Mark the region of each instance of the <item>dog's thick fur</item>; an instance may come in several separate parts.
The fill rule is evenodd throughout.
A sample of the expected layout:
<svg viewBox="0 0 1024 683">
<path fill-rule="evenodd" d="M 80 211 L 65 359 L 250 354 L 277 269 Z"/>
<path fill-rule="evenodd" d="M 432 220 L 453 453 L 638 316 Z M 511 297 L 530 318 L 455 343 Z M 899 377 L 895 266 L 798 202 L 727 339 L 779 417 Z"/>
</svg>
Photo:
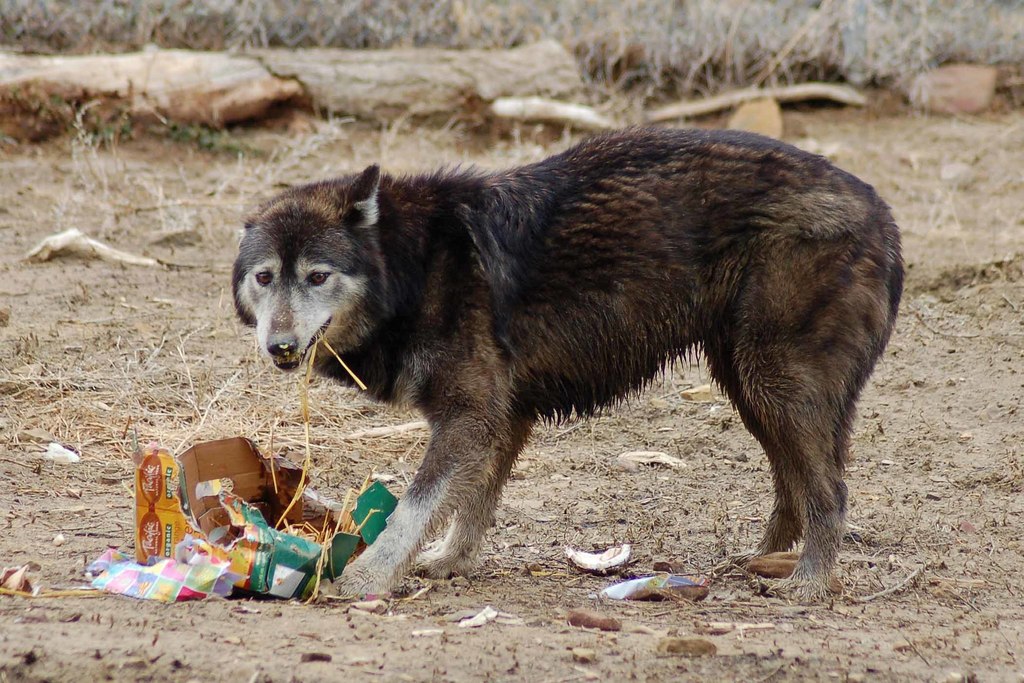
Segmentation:
<svg viewBox="0 0 1024 683">
<path fill-rule="evenodd" d="M 237 307 L 241 320 L 270 330 L 260 340 L 267 346 L 283 334 L 290 368 L 322 333 L 379 401 L 411 403 L 424 413 L 433 430 L 422 464 L 382 535 L 340 578 L 345 593 L 382 593 L 391 590 L 410 567 L 430 532 L 454 517 L 440 548 L 419 558 L 428 575 L 445 576 L 470 570 L 511 469 L 535 421 L 583 418 L 640 390 L 672 362 L 698 350 L 706 356 L 708 369 L 766 452 L 774 476 L 775 506 L 756 554 L 788 550 L 804 537 L 806 543 L 789 586 L 806 599 L 824 596 L 840 545 L 848 497 L 843 478 L 856 400 L 891 335 L 901 295 L 903 274 L 898 230 L 888 209 L 871 187 L 819 157 L 753 134 L 686 130 L 631 129 L 598 136 L 536 164 L 494 173 L 454 170 L 401 178 L 381 174 L 375 165 L 358 175 L 290 189 L 260 208 L 247 223 L 233 277 Z M 348 375 L 328 353 L 316 357 L 316 371 L 348 384 Z M 313 262 L 330 277 L 314 287 L 304 281 Z M 253 283 L 257 263 L 271 264 L 269 285 Z M 324 290 L 327 302 L 309 303 Z"/>
</svg>

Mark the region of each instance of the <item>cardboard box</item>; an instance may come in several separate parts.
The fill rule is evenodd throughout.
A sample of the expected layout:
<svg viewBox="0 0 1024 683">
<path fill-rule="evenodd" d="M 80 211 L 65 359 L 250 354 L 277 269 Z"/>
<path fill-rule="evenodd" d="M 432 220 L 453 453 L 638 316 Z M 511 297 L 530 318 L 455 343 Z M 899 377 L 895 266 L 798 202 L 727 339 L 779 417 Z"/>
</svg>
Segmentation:
<svg viewBox="0 0 1024 683">
<path fill-rule="evenodd" d="M 231 571 L 242 577 L 234 586 L 250 592 L 288 598 L 305 596 L 311 591 L 317 575 L 332 580 L 339 576 L 361 543 L 372 543 L 385 525 L 398 500 L 378 481 L 357 498 L 354 510 L 346 511 L 308 489 L 288 508 L 300 483 L 301 469 L 281 458 L 266 459 L 247 438 L 233 438 L 194 445 L 176 459 L 165 450 L 151 444 L 140 456 L 136 477 L 136 558 L 143 563 L 154 557 L 171 557 L 176 546 L 192 535 L 201 549 L 231 563 Z M 348 514 L 360 525 L 360 535 L 341 532 L 332 535 L 329 550 L 324 554 L 322 545 L 304 537 L 277 530 L 276 526 L 308 524 L 317 529 L 334 529 L 340 516 Z"/>
</svg>

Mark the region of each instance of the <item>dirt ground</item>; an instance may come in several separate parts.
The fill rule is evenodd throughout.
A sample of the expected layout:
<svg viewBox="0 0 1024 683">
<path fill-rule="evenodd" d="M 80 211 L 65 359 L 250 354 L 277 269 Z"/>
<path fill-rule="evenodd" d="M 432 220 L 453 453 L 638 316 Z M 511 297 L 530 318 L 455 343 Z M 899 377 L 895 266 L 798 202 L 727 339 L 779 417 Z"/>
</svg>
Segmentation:
<svg viewBox="0 0 1024 683">
<path fill-rule="evenodd" d="M 769 596 L 740 571 L 713 571 L 728 554 L 755 545 L 770 509 L 771 489 L 765 457 L 726 402 L 685 402 L 680 391 L 707 380 L 701 366 L 678 369 L 633 403 L 584 424 L 542 427 L 520 461 L 476 575 L 444 583 L 409 578 L 404 595 L 383 616 L 349 611 L 344 604 L 245 600 L 163 605 L 114 596 L 35 599 L 0 597 L 0 681 L 82 680 L 230 681 L 609 680 L 1024 680 L 1024 417 L 1018 412 L 1024 387 L 1024 111 L 966 120 L 826 109 L 786 112 L 787 139 L 820 151 L 876 186 L 902 224 L 909 277 L 898 330 L 862 401 L 849 473 L 850 525 L 839 568 L 844 591 L 828 604 L 805 606 Z M 570 139 L 531 128 L 480 137 L 460 130 L 374 129 L 338 120 L 301 134 L 246 131 L 233 136 L 244 153 L 214 152 L 151 137 L 112 147 L 80 135 L 39 146 L 0 147 L 0 567 L 34 563 L 36 582 L 49 590 L 84 585 L 83 567 L 106 547 L 132 545 L 130 429 L 177 450 L 195 441 L 241 434 L 275 446 L 302 441 L 297 379 L 277 373 L 255 354 L 251 334 L 233 319 L 229 277 L 241 214 L 285 185 L 356 169 L 378 160 L 391 172 L 410 172 L 461 161 L 496 167 L 534 160 L 564 147 Z M 422 432 L 359 441 L 345 438 L 353 430 L 416 419 L 320 381 L 312 386 L 314 479 L 326 493 L 356 484 L 371 470 L 396 477 L 393 489 L 403 490 L 425 446 Z M 567 567 L 563 547 L 599 548 L 622 542 L 634 543 L 636 574 L 665 559 L 713 580 L 709 598 L 701 604 L 599 602 L 594 594 L 613 579 L 578 575 Z M 27 265 L 21 258 L 40 238 L 73 226 L 124 250 L 155 256 L 171 266 L 150 269 L 76 258 Z M 619 468 L 616 456 L 631 450 L 661 450 L 686 462 L 682 470 Z M 717 645 L 717 655 L 695 658 L 657 654 L 661 637 L 699 635 Z M 625 621 L 619 634 L 568 627 L 565 612 L 587 606 Z M 43 430 L 82 454 L 81 462 L 64 466 L 43 460 L 29 430 Z M 490 605 L 519 619 L 473 629 L 458 628 L 455 617 Z M 766 624 L 762 628 L 707 635 L 713 622 Z M 593 649 L 594 661 L 574 660 L 573 648 Z"/>
</svg>

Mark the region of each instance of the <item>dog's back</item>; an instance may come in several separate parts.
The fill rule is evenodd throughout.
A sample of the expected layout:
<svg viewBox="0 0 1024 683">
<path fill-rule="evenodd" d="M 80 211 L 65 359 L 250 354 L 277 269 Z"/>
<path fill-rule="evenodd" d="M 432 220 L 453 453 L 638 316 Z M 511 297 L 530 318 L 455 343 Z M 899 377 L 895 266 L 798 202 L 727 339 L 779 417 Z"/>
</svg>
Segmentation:
<svg viewBox="0 0 1024 683">
<path fill-rule="evenodd" d="M 887 208 L 870 187 L 819 157 L 762 137 L 745 134 L 646 129 L 596 137 L 548 160 L 490 178 L 485 199 L 470 222 L 492 292 L 496 329 L 513 356 L 519 409 L 548 418 L 586 415 L 639 389 L 673 359 L 701 348 L 711 357 L 726 390 L 739 388 L 731 376 L 742 367 L 754 368 L 775 347 L 787 358 L 805 343 L 822 348 L 827 361 L 816 367 L 813 353 L 782 374 L 778 359 L 759 369 L 766 381 L 827 382 L 838 356 L 858 367 L 856 386 L 863 382 L 889 336 L 899 301 L 902 272 L 897 229 Z"/>
</svg>

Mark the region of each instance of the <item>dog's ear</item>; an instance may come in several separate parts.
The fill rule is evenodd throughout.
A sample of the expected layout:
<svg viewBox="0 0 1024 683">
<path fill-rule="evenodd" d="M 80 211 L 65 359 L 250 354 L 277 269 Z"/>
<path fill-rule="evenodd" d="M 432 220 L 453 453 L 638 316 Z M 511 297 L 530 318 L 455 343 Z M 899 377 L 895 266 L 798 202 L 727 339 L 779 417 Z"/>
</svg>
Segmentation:
<svg viewBox="0 0 1024 683">
<path fill-rule="evenodd" d="M 345 218 L 365 227 L 375 225 L 379 217 L 379 202 L 380 168 L 377 164 L 373 164 L 365 169 L 353 182 L 349 190 L 349 208 Z"/>
</svg>

